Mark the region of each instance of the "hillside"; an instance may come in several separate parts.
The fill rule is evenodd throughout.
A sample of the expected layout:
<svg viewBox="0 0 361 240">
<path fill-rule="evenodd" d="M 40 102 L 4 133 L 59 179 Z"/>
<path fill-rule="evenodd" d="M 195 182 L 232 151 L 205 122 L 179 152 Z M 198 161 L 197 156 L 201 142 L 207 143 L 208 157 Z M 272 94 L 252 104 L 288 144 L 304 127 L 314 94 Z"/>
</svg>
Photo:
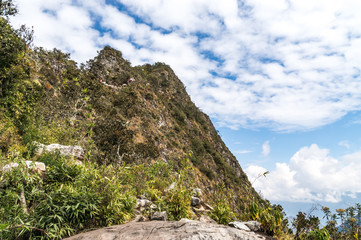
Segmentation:
<svg viewBox="0 0 361 240">
<path fill-rule="evenodd" d="M 137 197 L 145 195 L 157 204 L 157 209 L 167 211 L 171 219 L 178 220 L 182 217 L 196 218 L 190 207 L 190 197 L 193 189 L 201 189 L 203 201 L 215 207 L 210 215 L 220 223 L 237 218 L 256 220 L 267 213 L 270 218 L 263 221 L 265 232 L 278 233 L 273 225 L 281 227 L 282 215 L 280 206 L 273 208 L 255 192 L 238 162 L 223 142 L 207 115 L 201 112 L 191 100 L 182 83 L 168 65 L 160 63 L 132 67 L 119 51 L 107 46 L 93 59 L 79 66 L 67 54 L 55 49 L 51 51 L 29 46 L 33 34 L 26 29 L 13 30 L 5 19 L 1 18 L 0 32 L 2 38 L 0 48 L 0 170 L 0 226 L 8 236 L 27 238 L 34 236 L 57 238 L 70 235 L 85 229 L 102 227 L 129 221 L 134 217 L 135 201 Z M 55 143 L 72 146 L 77 145 L 86 151 L 81 164 L 74 164 L 74 158 L 63 156 L 58 153 L 39 153 L 39 143 L 47 145 Z M 46 163 L 46 173 L 35 172 L 26 168 L 25 160 Z M 16 170 L 6 172 L 4 167 L 16 163 L 23 166 Z M 176 186 L 173 191 L 172 184 Z"/>
<path fill-rule="evenodd" d="M 88 133 L 90 123 L 93 133 L 91 138 L 94 142 L 91 153 L 98 163 L 132 164 L 151 163 L 159 159 L 167 163 L 177 164 L 181 159 L 189 157 L 193 165 L 199 172 L 196 184 L 203 189 L 207 196 L 213 194 L 217 186 L 223 185 L 233 191 L 235 195 L 240 196 L 246 194 L 245 188 L 251 189 L 251 185 L 236 159 L 222 141 L 207 115 L 201 112 L 194 104 L 186 92 L 182 83 L 177 77 L 169 66 L 162 63 L 133 67 L 124 59 L 119 51 L 107 47 L 80 69 L 64 54 L 57 50 L 49 52 L 42 50 L 33 53 L 32 58 L 34 66 L 29 78 L 38 85 L 41 95 L 37 100 L 40 105 L 35 107 L 35 122 L 31 123 L 29 127 L 38 132 L 30 140 L 49 144 L 54 142 L 71 145 L 75 144 L 88 148 L 89 137 Z M 247 194 L 258 197 L 253 190 L 247 190 Z M 239 204 L 240 198 L 236 197 L 233 201 L 235 205 Z M 127 83 L 130 77 L 135 81 Z"/>
</svg>

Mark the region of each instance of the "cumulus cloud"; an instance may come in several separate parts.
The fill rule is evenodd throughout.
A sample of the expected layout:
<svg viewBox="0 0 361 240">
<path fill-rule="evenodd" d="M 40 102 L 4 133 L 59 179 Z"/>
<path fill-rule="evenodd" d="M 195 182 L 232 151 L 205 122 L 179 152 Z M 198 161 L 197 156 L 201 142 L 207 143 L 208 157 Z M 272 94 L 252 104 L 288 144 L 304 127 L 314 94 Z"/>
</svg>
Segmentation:
<svg viewBox="0 0 361 240">
<path fill-rule="evenodd" d="M 96 55 L 96 51 L 105 45 L 110 45 L 122 51 L 124 56 L 135 64 L 160 61 L 169 64 L 185 84 L 192 98 L 200 108 L 213 117 L 219 125 L 233 128 L 246 127 L 266 127 L 281 131 L 311 129 L 331 123 L 339 119 L 351 111 L 361 109 L 361 59 L 361 16 L 359 12 L 361 5 L 359 0 L 319 0 L 278 0 L 272 1 L 250 0 L 182 0 L 154 1 L 140 0 L 88 1 L 54 0 L 50 1 L 40 0 L 18 0 L 20 15 L 12 19 L 14 24 L 26 23 L 35 28 L 35 44 L 50 48 L 56 47 L 71 53 L 77 61 L 82 62 Z"/>
<path fill-rule="evenodd" d="M 83 62 L 94 56 L 99 47 L 96 40 L 99 38 L 99 32 L 93 28 L 93 22 L 90 13 L 82 7 L 77 5 L 73 5 L 71 0 L 60 0 L 50 1 L 40 0 L 28 1 L 20 0 L 16 2 L 19 9 L 19 13 L 16 17 L 12 19 L 12 23 L 17 26 L 25 23 L 29 27 L 33 26 L 35 33 L 34 40 L 36 45 L 49 49 L 58 48 L 70 53 L 77 60 Z"/>
<path fill-rule="evenodd" d="M 262 155 L 264 156 L 268 156 L 270 154 L 271 148 L 269 142 L 270 141 L 266 141 L 262 146 Z"/>
<path fill-rule="evenodd" d="M 282 201 L 305 202 L 317 201 L 336 202 L 340 202 L 343 196 L 355 196 L 355 194 L 361 192 L 361 188 L 360 184 L 361 178 L 360 171 L 361 173 L 361 152 L 357 152 L 352 154 L 346 155 L 338 159 L 333 158 L 329 153 L 329 149 L 323 149 L 313 143 L 311 146 L 302 148 L 290 159 L 289 163 L 277 163 L 275 170 L 270 172 L 266 178 L 260 178 L 255 181 L 253 185 L 257 190 L 261 191 L 264 196 L 269 200 Z M 256 179 L 259 174 L 267 171 L 263 167 L 252 165 L 244 169 L 250 179 Z"/>
</svg>

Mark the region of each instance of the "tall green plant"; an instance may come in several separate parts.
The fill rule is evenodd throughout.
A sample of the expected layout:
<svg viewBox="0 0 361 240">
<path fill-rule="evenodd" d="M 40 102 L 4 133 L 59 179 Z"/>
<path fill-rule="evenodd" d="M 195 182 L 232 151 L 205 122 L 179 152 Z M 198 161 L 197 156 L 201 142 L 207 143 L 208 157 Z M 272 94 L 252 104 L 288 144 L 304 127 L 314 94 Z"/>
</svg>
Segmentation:
<svg viewBox="0 0 361 240">
<path fill-rule="evenodd" d="M 215 204 L 211 213 L 211 218 L 215 220 L 217 223 L 221 224 L 228 225 L 228 223 L 236 219 L 236 215 L 232 210 L 228 203 L 228 199 L 232 194 L 231 190 L 228 189 L 223 186 L 221 186 L 217 191 L 215 194 Z"/>
</svg>

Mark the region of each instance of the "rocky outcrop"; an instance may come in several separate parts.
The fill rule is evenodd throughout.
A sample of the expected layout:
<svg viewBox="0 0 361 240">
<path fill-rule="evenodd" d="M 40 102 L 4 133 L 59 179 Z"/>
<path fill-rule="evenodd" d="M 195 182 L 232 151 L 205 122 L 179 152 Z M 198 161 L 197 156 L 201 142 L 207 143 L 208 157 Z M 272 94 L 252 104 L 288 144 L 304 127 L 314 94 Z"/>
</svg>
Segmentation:
<svg viewBox="0 0 361 240">
<path fill-rule="evenodd" d="M 257 232 L 261 231 L 261 224 L 259 222 L 255 221 L 240 222 L 240 221 L 229 222 L 229 226 L 242 230 L 249 231 Z"/>
<path fill-rule="evenodd" d="M 58 144 L 54 143 L 56 144 L 45 145 L 40 143 L 34 143 L 38 146 L 37 151 L 38 154 L 42 154 L 44 152 L 57 152 L 57 151 L 61 154 L 67 156 L 71 156 L 81 160 L 84 158 L 84 149 L 80 146 L 69 146 Z"/>
<path fill-rule="evenodd" d="M 234 222 L 230 222 L 229 225 L 231 227 L 232 227 L 242 230 L 247 231 L 251 231 L 249 227 L 245 224 L 243 222 L 239 222 L 238 221 Z"/>
<path fill-rule="evenodd" d="M 260 231 L 261 231 L 261 223 L 256 221 L 246 221 L 248 222 L 244 222 L 246 226 L 248 226 L 250 230 L 255 232 Z"/>
<path fill-rule="evenodd" d="M 138 240 L 203 240 L 270 240 L 274 238 L 257 233 L 245 231 L 230 227 L 216 224 L 190 220 L 182 220 L 177 222 L 165 221 L 137 222 L 114 226 L 76 235 L 66 239 L 70 240 L 119 240 L 123 239 Z"/>
<path fill-rule="evenodd" d="M 25 161 L 26 167 L 34 171 L 41 172 L 45 172 L 46 168 L 45 164 L 41 162 Z M 17 163 L 10 163 L 3 166 L 4 167 L 0 170 L 3 172 L 11 171 L 15 168 L 19 167 L 19 164 Z"/>
</svg>

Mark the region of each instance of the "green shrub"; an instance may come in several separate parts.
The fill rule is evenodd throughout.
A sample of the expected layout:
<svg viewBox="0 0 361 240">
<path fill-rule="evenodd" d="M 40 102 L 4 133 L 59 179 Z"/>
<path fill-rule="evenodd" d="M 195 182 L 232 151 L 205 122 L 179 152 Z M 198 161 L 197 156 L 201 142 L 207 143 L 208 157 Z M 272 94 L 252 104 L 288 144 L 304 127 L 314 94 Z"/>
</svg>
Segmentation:
<svg viewBox="0 0 361 240">
<path fill-rule="evenodd" d="M 39 161 L 45 163 L 47 167 L 47 175 L 46 182 L 49 183 L 65 183 L 70 181 L 74 181 L 78 175 L 80 175 L 82 171 L 82 167 L 71 160 L 70 160 L 63 156 L 58 153 L 45 153 L 45 154 L 41 156 L 38 160 Z"/>
<path fill-rule="evenodd" d="M 215 220 L 217 223 L 221 224 L 228 225 L 228 223 L 235 219 L 235 213 L 233 213 L 230 207 L 227 203 L 226 201 L 218 201 L 214 207 L 211 213 L 211 218 Z"/>
<path fill-rule="evenodd" d="M 195 155 L 190 154 L 190 161 L 196 166 L 197 166 L 201 163 L 200 158 L 195 156 Z"/>
<path fill-rule="evenodd" d="M 46 230 L 51 238 L 60 239 L 82 229 L 89 226 L 93 218 L 99 214 L 99 206 L 100 200 L 96 193 L 90 192 L 86 187 L 80 188 L 74 188 L 74 186 L 66 184 L 60 185 L 53 191 L 45 195 L 45 199 L 39 204 L 35 210 L 36 214 L 36 227 Z"/>
<path fill-rule="evenodd" d="M 211 213 L 211 218 L 215 220 L 217 223 L 221 224 L 228 225 L 228 223 L 235 219 L 236 215 L 232 210 L 227 201 L 232 195 L 232 191 L 229 189 L 225 188 L 224 184 L 218 188 L 214 194 L 215 200 L 215 204 Z"/>
<path fill-rule="evenodd" d="M 202 140 L 197 137 L 193 137 L 195 138 L 192 138 L 191 142 L 191 146 L 195 156 L 202 156 L 204 154 L 205 150 L 203 145 Z"/>
<path fill-rule="evenodd" d="M 186 122 L 185 121 L 185 116 L 183 112 L 181 111 L 176 107 L 174 107 L 172 113 L 172 115 L 177 121 L 180 126 L 185 126 Z"/>
<path fill-rule="evenodd" d="M 331 238 L 327 230 L 328 229 L 322 228 L 324 229 L 317 230 L 317 229 L 308 233 L 307 234 L 304 239 L 307 240 L 330 240 Z"/>
<path fill-rule="evenodd" d="M 199 169 L 199 170 L 204 174 L 211 180 L 215 178 L 215 176 L 214 172 L 210 169 L 204 166 L 200 166 Z"/>
<path fill-rule="evenodd" d="M 169 190 L 166 195 L 164 200 L 166 204 L 167 211 L 169 220 L 174 220 L 178 221 L 182 218 L 189 218 L 191 214 L 191 192 L 189 188 L 188 189 L 181 185 L 177 185 L 174 189 Z"/>
</svg>

